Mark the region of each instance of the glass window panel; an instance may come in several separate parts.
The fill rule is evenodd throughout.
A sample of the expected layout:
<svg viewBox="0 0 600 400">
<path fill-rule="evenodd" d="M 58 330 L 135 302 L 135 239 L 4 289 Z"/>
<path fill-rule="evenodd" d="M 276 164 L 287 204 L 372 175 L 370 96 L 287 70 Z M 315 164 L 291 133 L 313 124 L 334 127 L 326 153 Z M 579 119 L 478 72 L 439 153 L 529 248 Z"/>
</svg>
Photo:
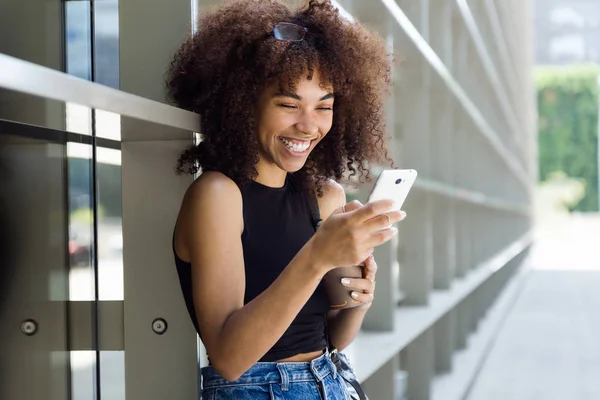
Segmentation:
<svg viewBox="0 0 600 400">
<path fill-rule="evenodd" d="M 94 3 L 94 38 L 95 42 L 94 53 L 94 81 L 107 86 L 115 88 L 119 88 L 119 29 L 118 6 L 118 0 L 96 0 Z"/>
<path fill-rule="evenodd" d="M 90 16 L 91 8 L 89 1 L 68 1 L 65 2 L 66 68 L 66 72 L 77 77 L 88 80 L 92 80 L 92 59 L 91 20 Z"/>
<path fill-rule="evenodd" d="M 79 143 L 68 143 L 67 148 L 69 172 L 69 244 L 70 274 L 70 301 L 95 301 L 95 282 L 93 264 L 94 228 L 93 230 L 94 217 L 93 208 L 94 204 L 92 186 L 92 146 Z"/>
<path fill-rule="evenodd" d="M 102 351 L 100 354 L 100 363 L 101 369 L 100 374 L 101 390 L 102 400 L 125 400 L 125 362 L 124 351 Z"/>
<path fill-rule="evenodd" d="M 97 176 L 98 198 L 98 280 L 99 300 L 124 300 L 123 283 L 123 252 L 121 186 L 121 154 L 120 150 L 97 147 Z"/>
<path fill-rule="evenodd" d="M 87 400 L 94 399 L 96 375 L 96 351 L 70 351 L 70 358 L 72 374 L 71 393 L 71 400 Z"/>
</svg>

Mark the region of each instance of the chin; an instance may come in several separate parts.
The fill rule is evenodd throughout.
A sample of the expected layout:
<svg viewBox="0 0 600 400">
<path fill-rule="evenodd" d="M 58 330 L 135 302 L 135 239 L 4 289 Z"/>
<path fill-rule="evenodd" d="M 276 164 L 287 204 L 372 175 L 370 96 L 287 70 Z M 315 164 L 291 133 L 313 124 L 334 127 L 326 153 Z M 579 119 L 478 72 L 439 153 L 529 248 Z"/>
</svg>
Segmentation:
<svg viewBox="0 0 600 400">
<path fill-rule="evenodd" d="M 294 173 L 298 171 L 304 167 L 305 163 L 306 162 L 298 163 L 291 163 L 287 162 L 289 163 L 281 163 L 279 166 L 281 169 L 289 173 Z"/>
</svg>

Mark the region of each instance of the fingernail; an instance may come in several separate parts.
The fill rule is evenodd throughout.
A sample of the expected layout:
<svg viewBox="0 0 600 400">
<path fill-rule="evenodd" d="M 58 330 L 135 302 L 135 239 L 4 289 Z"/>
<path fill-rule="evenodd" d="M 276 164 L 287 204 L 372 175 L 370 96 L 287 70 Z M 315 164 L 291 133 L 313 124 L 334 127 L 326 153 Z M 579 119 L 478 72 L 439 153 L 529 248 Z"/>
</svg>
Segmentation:
<svg viewBox="0 0 600 400">
<path fill-rule="evenodd" d="M 406 212 L 402 211 L 400 211 L 401 220 L 402 218 L 403 220 L 406 216 Z"/>
<path fill-rule="evenodd" d="M 341 279 L 341 283 L 346 286 L 350 284 L 350 279 L 346 278 L 342 278 L 344 279 Z"/>
<path fill-rule="evenodd" d="M 356 299 L 358 298 L 358 294 L 356 292 L 352 292 L 351 295 L 352 298 Z"/>
<path fill-rule="evenodd" d="M 392 235 L 394 235 L 398 233 L 398 229 L 396 227 L 392 227 L 391 229 L 392 231 Z"/>
</svg>

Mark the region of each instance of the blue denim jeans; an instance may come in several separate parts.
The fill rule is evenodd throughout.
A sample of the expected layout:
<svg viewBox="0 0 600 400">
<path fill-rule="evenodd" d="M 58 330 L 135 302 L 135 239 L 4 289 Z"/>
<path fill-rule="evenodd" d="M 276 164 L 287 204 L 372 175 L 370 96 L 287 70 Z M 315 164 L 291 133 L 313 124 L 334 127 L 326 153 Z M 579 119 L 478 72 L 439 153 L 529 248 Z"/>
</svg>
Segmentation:
<svg viewBox="0 0 600 400">
<path fill-rule="evenodd" d="M 202 368 L 203 387 L 202 400 L 342 400 L 348 399 L 344 385 L 328 353 L 327 353 L 310 362 L 259 362 L 253 366 L 236 381 L 230 382 L 223 379 L 212 366 Z"/>
</svg>

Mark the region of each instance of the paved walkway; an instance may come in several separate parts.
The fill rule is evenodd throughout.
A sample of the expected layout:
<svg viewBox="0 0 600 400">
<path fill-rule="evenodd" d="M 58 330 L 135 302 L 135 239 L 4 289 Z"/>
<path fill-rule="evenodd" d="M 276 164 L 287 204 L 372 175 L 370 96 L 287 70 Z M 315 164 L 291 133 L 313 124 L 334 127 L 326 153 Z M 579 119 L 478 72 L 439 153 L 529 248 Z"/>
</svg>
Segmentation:
<svg viewBox="0 0 600 400">
<path fill-rule="evenodd" d="M 538 235 L 538 242 L 532 252 L 532 270 L 517 301 L 506 319 L 471 391 L 467 400 L 600 400 L 600 216 L 576 217 L 545 226 Z"/>
</svg>

